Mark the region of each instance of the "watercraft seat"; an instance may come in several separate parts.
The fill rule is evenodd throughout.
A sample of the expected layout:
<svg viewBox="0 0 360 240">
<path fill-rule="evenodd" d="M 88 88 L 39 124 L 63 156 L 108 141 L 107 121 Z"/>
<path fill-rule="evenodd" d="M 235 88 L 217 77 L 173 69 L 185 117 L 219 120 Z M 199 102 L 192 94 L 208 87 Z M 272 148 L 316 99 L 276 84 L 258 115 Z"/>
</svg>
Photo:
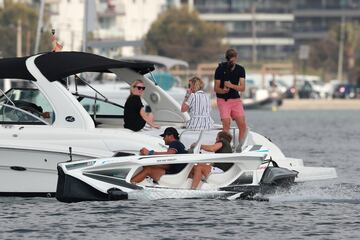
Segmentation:
<svg viewBox="0 0 360 240">
<path fill-rule="evenodd" d="M 162 176 L 158 182 L 160 185 L 165 186 L 179 188 L 185 188 L 185 185 L 187 185 L 187 181 L 189 174 L 191 171 L 194 165 L 195 164 L 189 163 L 178 173 L 176 174 L 167 174 Z"/>
<path fill-rule="evenodd" d="M 224 172 L 220 173 L 210 173 L 207 178 L 205 182 L 210 185 L 215 185 L 219 187 L 227 186 L 229 184 L 235 180 L 238 176 L 241 171 L 241 168 L 236 164 L 234 164 L 231 168 Z"/>
<path fill-rule="evenodd" d="M 240 153 L 243 151 L 243 150 L 245 146 L 249 145 L 249 138 L 248 140 L 249 136 L 249 128 L 246 128 L 246 129 L 243 142 L 239 142 L 235 148 L 235 151 L 233 152 Z"/>
</svg>

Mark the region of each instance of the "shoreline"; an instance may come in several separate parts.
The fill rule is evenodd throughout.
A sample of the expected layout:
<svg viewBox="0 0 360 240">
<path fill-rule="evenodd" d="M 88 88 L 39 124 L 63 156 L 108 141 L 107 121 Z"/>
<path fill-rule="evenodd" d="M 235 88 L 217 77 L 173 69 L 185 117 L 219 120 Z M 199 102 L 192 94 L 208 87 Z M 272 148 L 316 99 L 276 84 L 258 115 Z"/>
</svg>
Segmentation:
<svg viewBox="0 0 360 240">
<path fill-rule="evenodd" d="M 291 110 L 360 110 L 360 99 L 283 99 L 282 105 L 272 110 L 274 111 Z M 217 108 L 216 99 L 212 99 L 212 107 Z M 271 110 L 271 106 L 269 106 L 268 109 Z M 258 108 L 262 110 L 266 108 L 264 108 Z"/>
<path fill-rule="evenodd" d="M 277 109 L 280 110 L 347 110 L 351 109 L 355 110 L 356 109 L 360 110 L 360 99 L 284 99 L 282 105 Z"/>
</svg>

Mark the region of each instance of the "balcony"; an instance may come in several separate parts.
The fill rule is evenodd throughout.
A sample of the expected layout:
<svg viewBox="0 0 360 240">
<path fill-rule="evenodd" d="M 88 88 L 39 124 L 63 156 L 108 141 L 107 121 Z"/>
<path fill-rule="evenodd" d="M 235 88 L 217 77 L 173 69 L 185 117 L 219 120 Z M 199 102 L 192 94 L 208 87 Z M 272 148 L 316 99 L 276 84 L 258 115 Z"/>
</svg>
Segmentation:
<svg viewBox="0 0 360 240">
<path fill-rule="evenodd" d="M 252 11 L 251 7 L 239 8 L 241 7 L 233 7 L 215 6 L 207 5 L 205 6 L 195 6 L 195 8 L 198 12 L 202 14 L 209 13 L 251 13 Z M 258 6 L 256 9 L 256 13 L 268 13 L 272 14 L 276 13 L 277 14 L 282 13 L 286 14 L 291 13 L 293 12 L 292 8 L 288 7 L 274 7 L 269 8 Z"/>
<path fill-rule="evenodd" d="M 113 28 L 109 29 L 100 29 L 93 32 L 93 38 L 98 40 L 111 39 L 123 39 L 124 37 L 124 32 L 120 30 Z"/>
<path fill-rule="evenodd" d="M 293 36 L 292 32 L 290 30 L 289 32 L 285 31 L 257 31 L 256 33 L 256 37 L 259 38 L 292 38 Z M 242 31 L 240 32 L 228 32 L 227 36 L 233 38 L 252 38 L 252 32 L 250 31 Z"/>
<path fill-rule="evenodd" d="M 327 31 L 298 31 L 299 32 L 295 32 L 293 35 L 296 40 L 296 41 L 301 40 L 307 40 L 322 39 L 326 37 L 328 33 Z"/>
<path fill-rule="evenodd" d="M 338 9 L 312 9 L 308 8 L 310 9 L 298 9 L 294 11 L 294 14 L 295 18 L 304 17 L 339 17 L 343 16 L 350 17 L 356 17 L 360 18 L 360 8 L 356 9 L 348 9 L 344 10 Z"/>
<path fill-rule="evenodd" d="M 112 18 L 120 15 L 124 15 L 125 13 L 125 7 L 123 4 L 119 4 L 119 3 L 115 5 L 116 4 L 103 3 L 101 3 L 97 5 L 97 13 L 98 17 L 103 18 Z"/>
<path fill-rule="evenodd" d="M 360 10 L 360 3 L 349 4 L 345 6 L 343 6 L 341 5 L 341 1 L 331 4 L 322 4 L 318 3 L 321 1 L 310 1 L 305 4 L 299 4 L 295 5 L 295 9 L 298 10 L 334 10 L 338 11 L 342 9 L 347 10 L 352 10 L 356 9 Z"/>
</svg>

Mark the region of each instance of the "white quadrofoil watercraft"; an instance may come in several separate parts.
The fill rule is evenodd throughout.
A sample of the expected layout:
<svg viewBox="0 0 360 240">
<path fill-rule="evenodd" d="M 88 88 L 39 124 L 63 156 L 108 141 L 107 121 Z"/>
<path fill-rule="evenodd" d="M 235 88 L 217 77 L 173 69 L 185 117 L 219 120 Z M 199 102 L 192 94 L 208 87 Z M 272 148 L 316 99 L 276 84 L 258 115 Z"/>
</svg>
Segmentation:
<svg viewBox="0 0 360 240">
<path fill-rule="evenodd" d="M 186 113 L 181 113 L 179 104 L 152 81 L 142 75 L 153 70 L 152 65 L 145 62 L 133 62 L 118 61 L 87 53 L 75 52 L 59 52 L 41 54 L 22 58 L 0 59 L 0 78 L 18 79 L 31 85 L 30 87 L 12 88 L 0 97 L 0 195 L 11 196 L 46 196 L 55 194 L 57 181 L 57 164 L 72 159 L 71 165 L 76 161 L 88 159 L 97 162 L 97 158 L 101 159 L 117 157 L 113 160 L 126 161 L 130 158 L 141 158 L 137 155 L 140 148 L 145 147 L 159 151 L 165 150 L 162 140 L 158 135 L 161 130 L 147 129 L 137 133 L 122 128 L 123 106 L 113 103 L 105 98 L 101 99 L 82 95 L 77 93 L 71 94 L 67 88 L 66 79 L 73 78 L 75 74 L 86 72 L 109 72 L 129 84 L 136 79 L 142 79 L 147 89 L 144 94 L 144 100 L 151 108 L 157 122 L 163 127 L 174 126 L 183 134 L 183 142 L 189 139 L 197 139 L 198 133 L 192 133 L 182 129 L 189 117 Z M 252 152 L 256 149 L 262 149 L 281 167 L 299 172 L 294 182 L 328 179 L 336 177 L 336 172 L 334 168 L 304 167 L 303 160 L 285 157 L 278 147 L 262 135 L 249 131 L 244 146 L 251 146 Z M 214 130 L 204 133 L 203 144 L 210 143 L 214 140 L 218 130 Z M 41 116 L 43 112 L 49 112 L 51 117 L 44 120 Z M 207 159 L 208 162 L 221 161 L 220 156 L 214 156 L 219 160 Z M 202 154 L 191 157 L 195 163 L 198 157 L 203 158 Z"/>
<path fill-rule="evenodd" d="M 275 167 L 272 161 L 268 159 L 267 149 L 257 146 L 249 146 L 240 153 L 220 154 L 182 154 L 166 155 L 132 156 L 117 158 L 92 159 L 83 161 L 62 163 L 58 165 L 58 180 L 56 197 L 59 201 L 66 202 L 135 199 L 146 199 L 150 200 L 168 198 L 206 198 L 249 199 L 256 193 L 263 193 L 274 191 L 277 187 L 288 188 L 293 184 L 298 172 L 283 168 Z M 130 183 L 131 178 L 144 166 L 170 164 L 186 163 L 185 167 L 179 172 L 175 174 L 167 174 L 161 177 L 158 182 L 154 182 L 150 177 L 138 184 Z M 228 170 L 211 173 L 202 181 L 195 191 L 190 189 L 192 181 L 188 176 L 194 165 L 199 163 L 213 164 L 218 163 L 227 163 L 232 165 Z"/>
</svg>

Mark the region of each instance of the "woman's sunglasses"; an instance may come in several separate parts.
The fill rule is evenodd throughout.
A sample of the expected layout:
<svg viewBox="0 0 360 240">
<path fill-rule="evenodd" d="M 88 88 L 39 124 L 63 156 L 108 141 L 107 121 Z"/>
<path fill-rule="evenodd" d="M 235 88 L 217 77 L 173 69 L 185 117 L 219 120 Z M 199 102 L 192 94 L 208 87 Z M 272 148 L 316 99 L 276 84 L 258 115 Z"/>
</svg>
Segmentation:
<svg viewBox="0 0 360 240">
<path fill-rule="evenodd" d="M 144 91 L 145 89 L 145 87 L 143 86 L 135 86 L 132 88 L 138 88 L 136 89 Z"/>
</svg>

